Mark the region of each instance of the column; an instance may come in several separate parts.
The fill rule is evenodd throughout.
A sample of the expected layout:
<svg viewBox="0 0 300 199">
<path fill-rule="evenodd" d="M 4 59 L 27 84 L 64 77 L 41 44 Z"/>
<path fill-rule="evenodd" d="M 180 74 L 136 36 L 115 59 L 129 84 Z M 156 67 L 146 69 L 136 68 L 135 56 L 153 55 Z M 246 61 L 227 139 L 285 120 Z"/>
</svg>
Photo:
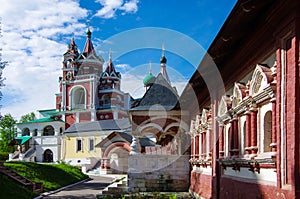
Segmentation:
<svg viewBox="0 0 300 199">
<path fill-rule="evenodd" d="M 251 153 L 251 118 L 250 111 L 247 111 L 246 114 L 246 126 L 245 141 L 245 150 L 246 156 L 249 156 Z"/>
<path fill-rule="evenodd" d="M 223 125 L 219 125 L 219 157 L 222 158 L 224 157 L 224 125 L 222 124 Z"/>
<path fill-rule="evenodd" d="M 200 133 L 199 136 L 199 157 L 200 159 L 203 152 L 202 151 L 202 140 L 203 142 L 202 137 L 202 133 Z"/>
<path fill-rule="evenodd" d="M 44 130 L 40 129 L 37 129 L 37 136 L 42 136 L 42 131 Z"/>
<path fill-rule="evenodd" d="M 255 157 L 257 153 L 258 149 L 257 144 L 257 109 L 254 108 L 249 111 L 251 111 L 250 115 L 251 113 L 251 151 L 252 157 Z"/>
<path fill-rule="evenodd" d="M 195 137 L 193 137 L 195 136 L 191 137 L 191 159 L 194 159 L 195 155 Z"/>
<path fill-rule="evenodd" d="M 233 120 L 231 120 L 230 123 L 229 139 L 229 150 L 230 156 L 233 156 L 234 154 L 234 150 L 233 152 L 234 146 L 234 127 Z"/>
<path fill-rule="evenodd" d="M 139 140 L 139 137 L 138 136 L 134 136 L 133 134 L 132 142 L 130 146 L 131 148 L 130 155 L 137 155 L 141 154 L 141 148 Z"/>
<path fill-rule="evenodd" d="M 214 144 L 213 141 L 213 132 L 210 126 L 207 131 L 208 131 L 209 136 L 207 137 L 209 137 L 208 140 L 208 156 L 210 160 L 212 158 L 213 144 Z"/>
</svg>

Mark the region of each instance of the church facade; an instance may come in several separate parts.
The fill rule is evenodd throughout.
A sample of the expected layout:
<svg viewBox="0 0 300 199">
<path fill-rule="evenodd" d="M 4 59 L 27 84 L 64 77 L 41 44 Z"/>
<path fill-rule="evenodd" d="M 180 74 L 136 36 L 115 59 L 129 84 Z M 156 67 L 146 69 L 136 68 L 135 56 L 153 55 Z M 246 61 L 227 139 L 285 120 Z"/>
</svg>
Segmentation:
<svg viewBox="0 0 300 199">
<path fill-rule="evenodd" d="M 113 64 L 111 52 L 104 70 L 103 71 L 104 59 L 96 54 L 91 38 L 92 33 L 88 27 L 86 34 L 86 42 L 82 52 L 80 54 L 73 36 L 63 56 L 62 69 L 62 75 L 59 79 L 59 93 L 56 94 L 56 105 L 55 109 L 39 111 L 41 118 L 23 123 L 16 124 L 21 134 L 18 138 L 19 144 L 23 150 L 16 151 L 14 154 L 10 154 L 10 160 L 18 160 L 44 162 L 51 162 L 64 161 L 73 165 L 79 166 L 86 171 L 96 165 L 105 164 L 101 160 L 101 149 L 94 147 L 99 143 L 108 135 L 115 131 L 122 132 L 130 132 L 130 124 L 127 111 L 130 108 L 132 99 L 130 95 L 121 91 L 121 74 L 117 72 Z"/>
<path fill-rule="evenodd" d="M 235 6 L 194 74 L 189 82 L 181 97 L 191 117 L 190 134 L 192 139 L 191 144 L 191 156 L 190 161 L 192 168 L 190 179 L 190 192 L 197 198 L 300 198 L 300 179 L 299 110 L 300 106 L 299 85 L 299 46 L 300 26 L 299 13 L 300 5 L 298 1 L 291 0 L 285 1 L 246 1 L 240 0 Z M 219 73 L 223 82 L 216 82 L 217 74 L 208 73 L 214 66 Z M 198 100 L 192 102 L 188 99 L 193 93 Z"/>
</svg>

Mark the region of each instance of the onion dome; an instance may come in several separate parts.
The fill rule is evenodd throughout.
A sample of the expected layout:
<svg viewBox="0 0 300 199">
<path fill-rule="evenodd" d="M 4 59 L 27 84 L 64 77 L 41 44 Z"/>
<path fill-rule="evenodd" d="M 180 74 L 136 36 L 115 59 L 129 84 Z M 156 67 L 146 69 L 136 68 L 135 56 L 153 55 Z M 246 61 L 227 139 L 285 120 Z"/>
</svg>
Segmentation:
<svg viewBox="0 0 300 199">
<path fill-rule="evenodd" d="M 151 62 L 149 62 L 150 70 L 149 69 L 149 74 L 143 79 L 143 83 L 145 87 L 151 86 L 153 83 L 154 85 L 154 83 L 156 79 L 154 75 L 153 77 L 152 70 L 152 66 Z"/>
<path fill-rule="evenodd" d="M 90 38 L 92 33 L 88 27 L 88 29 L 86 33 L 87 37 L 89 37 Z"/>
<path fill-rule="evenodd" d="M 156 80 L 155 76 L 152 75 L 152 73 L 150 73 L 143 79 L 143 83 L 145 87 L 151 86 L 155 81 Z"/>
<path fill-rule="evenodd" d="M 160 63 L 166 64 L 167 60 L 165 56 L 163 55 L 160 60 Z"/>
</svg>

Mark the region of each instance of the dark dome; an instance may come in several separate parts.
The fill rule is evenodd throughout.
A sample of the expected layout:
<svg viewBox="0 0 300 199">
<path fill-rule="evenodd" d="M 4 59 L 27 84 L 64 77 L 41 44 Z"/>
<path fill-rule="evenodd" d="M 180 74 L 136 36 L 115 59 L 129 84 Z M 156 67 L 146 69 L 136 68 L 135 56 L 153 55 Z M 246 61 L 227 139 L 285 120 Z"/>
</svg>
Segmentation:
<svg viewBox="0 0 300 199">
<path fill-rule="evenodd" d="M 160 60 L 160 63 L 166 63 L 167 61 L 166 57 L 164 56 L 162 56 Z"/>
</svg>

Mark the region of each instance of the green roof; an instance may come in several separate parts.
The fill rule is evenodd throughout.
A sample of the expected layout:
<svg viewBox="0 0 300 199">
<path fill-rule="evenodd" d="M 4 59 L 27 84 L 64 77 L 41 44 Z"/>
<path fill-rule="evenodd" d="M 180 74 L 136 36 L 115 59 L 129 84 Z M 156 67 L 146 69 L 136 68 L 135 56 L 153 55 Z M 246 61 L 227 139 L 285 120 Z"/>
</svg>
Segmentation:
<svg viewBox="0 0 300 199">
<path fill-rule="evenodd" d="M 145 86 L 149 86 L 153 84 L 154 83 L 156 78 L 151 74 L 153 73 L 149 73 L 144 79 L 143 82 Z"/>
<path fill-rule="evenodd" d="M 47 110 L 38 110 L 39 114 L 40 112 L 41 114 L 47 116 L 45 115 L 51 116 L 60 115 L 61 113 L 61 112 L 55 109 L 51 109 Z"/>
<path fill-rule="evenodd" d="M 31 139 L 31 136 L 22 136 L 18 137 L 14 139 L 19 145 L 23 145 L 24 144 Z"/>
<path fill-rule="evenodd" d="M 34 120 L 30 120 L 30 121 L 24 123 L 37 123 L 52 122 L 56 121 L 65 122 L 63 120 L 51 118 L 47 117 L 49 118 L 43 118 Z"/>
</svg>

